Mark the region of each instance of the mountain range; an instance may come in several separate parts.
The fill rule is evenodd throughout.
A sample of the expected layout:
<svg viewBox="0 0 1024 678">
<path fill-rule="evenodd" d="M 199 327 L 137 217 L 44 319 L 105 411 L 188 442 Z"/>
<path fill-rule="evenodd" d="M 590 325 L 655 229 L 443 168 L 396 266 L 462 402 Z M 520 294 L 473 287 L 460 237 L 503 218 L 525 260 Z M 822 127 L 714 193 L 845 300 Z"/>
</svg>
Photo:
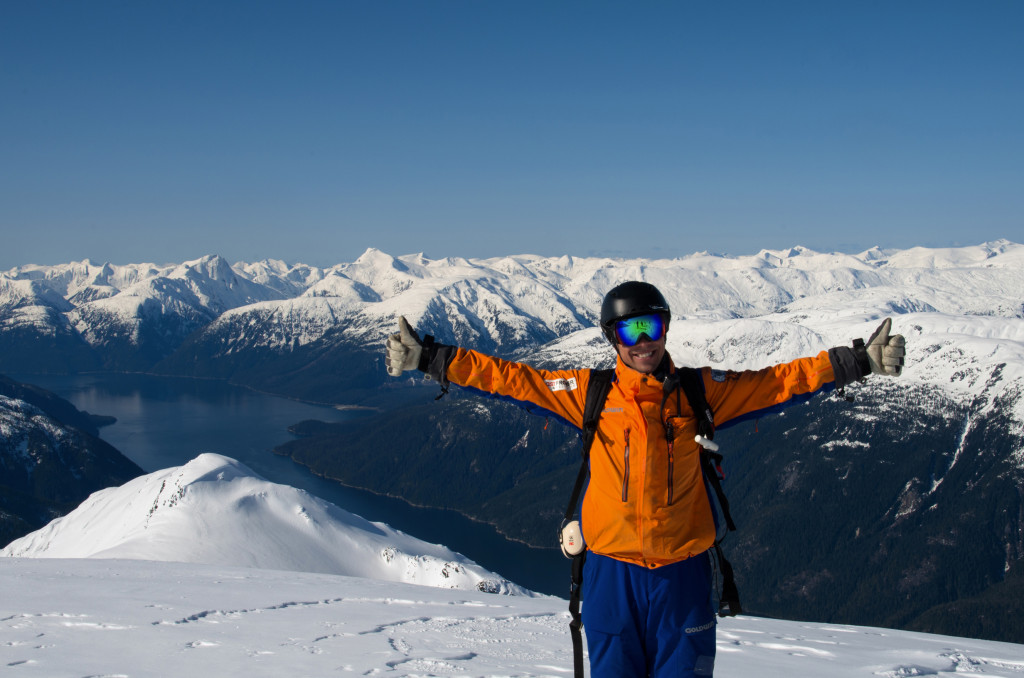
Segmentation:
<svg viewBox="0 0 1024 678">
<path fill-rule="evenodd" d="M 87 261 L 54 266 L 22 266 L 0 273 L 0 372 L 48 372 L 105 369 L 219 377 L 280 394 L 331 403 L 363 402 L 385 379 L 379 348 L 399 313 L 440 340 L 518 358 L 555 355 L 562 360 L 588 359 L 601 345 L 592 331 L 604 291 L 624 279 L 647 279 L 665 292 L 676 320 L 708 321 L 754 318 L 789 320 L 812 330 L 811 340 L 833 340 L 816 321 L 821 317 L 841 333 L 856 327 L 856 319 L 887 313 L 936 313 L 955 316 L 1018 319 L 1024 314 L 1024 247 L 1006 240 L 967 248 L 885 251 L 874 248 L 856 255 L 819 253 L 799 247 L 741 257 L 699 253 L 675 259 L 630 260 L 522 255 L 480 260 L 453 258 L 431 260 L 421 255 L 392 256 L 372 248 L 353 262 L 322 268 L 272 261 L 230 264 L 215 254 L 180 264 L 97 265 Z M 579 355 L 577 344 L 591 345 L 595 350 Z M 704 359 L 725 360 L 727 356 L 713 354 Z M 728 359 L 758 356 L 753 352 Z"/>
<path fill-rule="evenodd" d="M 717 439 L 726 453 L 727 489 L 740 530 L 727 541 L 747 610 L 770 616 L 897 627 L 1024 641 L 1020 592 L 1024 530 L 1024 245 L 1000 241 L 960 248 L 871 249 L 857 254 L 821 253 L 798 247 L 739 257 L 702 253 L 661 260 L 518 256 L 479 260 L 394 256 L 370 249 L 354 262 L 323 268 L 269 261 L 229 265 L 216 255 L 181 264 L 22 266 L 0 274 L 0 371 L 130 370 L 221 378 L 269 392 L 342 406 L 372 405 L 382 412 L 353 424 L 297 423 L 303 438 L 278 450 L 328 477 L 425 505 L 449 507 L 493 524 L 513 538 L 549 548 L 578 462 L 574 432 L 537 420 L 504 403 L 452 394 L 435 403 L 436 385 L 385 377 L 380 347 L 401 313 L 423 334 L 545 367 L 607 366 L 613 354 L 594 325 L 604 291 L 624 279 L 644 279 L 660 287 L 673 309 L 667 347 L 676 363 L 743 370 L 780 362 L 867 337 L 884 316 L 909 340 L 906 372 L 899 380 L 872 379 L 846 390 L 853 402 L 827 394 L 775 416 L 722 431 Z"/>
</svg>

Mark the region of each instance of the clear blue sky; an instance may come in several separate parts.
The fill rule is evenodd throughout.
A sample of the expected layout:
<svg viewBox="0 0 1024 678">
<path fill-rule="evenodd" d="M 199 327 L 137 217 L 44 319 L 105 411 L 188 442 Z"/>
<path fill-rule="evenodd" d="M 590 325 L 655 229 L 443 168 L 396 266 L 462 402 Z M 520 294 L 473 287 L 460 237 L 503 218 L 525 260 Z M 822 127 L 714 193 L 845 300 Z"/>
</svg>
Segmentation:
<svg viewBox="0 0 1024 678">
<path fill-rule="evenodd" d="M 672 257 L 703 250 L 733 254 L 798 245 L 849 252 L 867 248 L 966 245 L 1001 238 L 1024 242 L 1024 0 L 623 2 L 454 0 L 285 2 L 26 0 L 3 2 L 0 15 L 0 268 L 81 260 L 167 263 L 217 252 L 232 261 L 271 258 L 322 265 L 352 260 L 370 246 L 395 254 L 482 257 L 516 253 Z"/>
</svg>

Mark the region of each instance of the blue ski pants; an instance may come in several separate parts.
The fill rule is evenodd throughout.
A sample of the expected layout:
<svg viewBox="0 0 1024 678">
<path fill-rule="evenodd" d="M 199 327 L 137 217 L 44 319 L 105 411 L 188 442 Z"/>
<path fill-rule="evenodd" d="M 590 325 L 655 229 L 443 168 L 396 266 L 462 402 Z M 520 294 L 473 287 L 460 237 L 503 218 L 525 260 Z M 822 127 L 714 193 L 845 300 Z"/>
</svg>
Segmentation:
<svg viewBox="0 0 1024 678">
<path fill-rule="evenodd" d="M 712 577 L 710 559 L 707 553 L 673 564 L 651 569 L 588 552 L 584 567 L 581 612 L 589 653 L 591 678 L 655 678 L 712 676 L 714 670 L 716 621 L 712 600 Z"/>
</svg>

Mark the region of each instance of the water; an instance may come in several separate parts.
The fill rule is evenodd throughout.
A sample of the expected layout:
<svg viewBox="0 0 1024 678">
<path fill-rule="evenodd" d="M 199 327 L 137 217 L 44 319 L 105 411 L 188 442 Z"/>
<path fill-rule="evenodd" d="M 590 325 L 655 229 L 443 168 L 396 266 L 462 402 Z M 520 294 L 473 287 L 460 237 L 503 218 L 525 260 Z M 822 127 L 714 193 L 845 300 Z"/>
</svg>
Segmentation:
<svg viewBox="0 0 1024 678">
<path fill-rule="evenodd" d="M 14 379 L 49 389 L 89 413 L 115 416 L 118 423 L 101 429 L 101 436 L 147 472 L 182 465 L 204 452 L 214 452 L 239 460 L 270 481 L 299 488 L 370 520 L 383 522 L 426 541 L 443 544 L 511 580 L 532 590 L 565 597 L 568 586 L 568 562 L 554 549 L 535 549 L 507 540 L 490 527 L 451 511 L 413 507 L 402 501 L 351 488 L 318 477 L 289 459 L 272 453 L 273 447 L 293 439 L 286 427 L 309 418 L 333 423 L 361 415 L 254 392 L 220 381 L 119 374 L 90 374 L 68 376 L 42 375 L 9 375 Z"/>
</svg>

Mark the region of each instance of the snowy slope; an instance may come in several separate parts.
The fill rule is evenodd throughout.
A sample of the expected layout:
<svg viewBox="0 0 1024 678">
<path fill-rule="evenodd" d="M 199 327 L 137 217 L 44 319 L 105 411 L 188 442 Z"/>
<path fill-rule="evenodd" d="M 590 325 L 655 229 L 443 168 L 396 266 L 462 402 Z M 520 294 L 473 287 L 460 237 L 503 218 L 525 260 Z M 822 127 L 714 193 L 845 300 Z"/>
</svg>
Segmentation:
<svg viewBox="0 0 1024 678">
<path fill-rule="evenodd" d="M 0 665 L 8 676 L 129 676 L 139 678 L 174 675 L 259 677 L 348 675 L 427 676 L 571 676 L 572 670 L 566 601 L 550 598 L 503 597 L 341 576 L 138 561 L 52 560 L 0 558 Z M 1014 677 L 1024 674 L 1024 646 L 855 626 L 827 625 L 742 617 L 720 621 L 716 675 L 720 678 L 890 678 L 967 675 Z"/>
<path fill-rule="evenodd" d="M 147 474 L 118 487 L 96 492 L 71 513 L 1 549 L 0 556 L 59 558 L 120 558 L 173 561 L 349 575 L 495 593 L 524 594 L 528 592 L 445 547 L 429 544 L 379 523 L 372 523 L 297 489 L 268 482 L 237 461 L 216 454 L 203 454 L 184 466 Z"/>
</svg>

